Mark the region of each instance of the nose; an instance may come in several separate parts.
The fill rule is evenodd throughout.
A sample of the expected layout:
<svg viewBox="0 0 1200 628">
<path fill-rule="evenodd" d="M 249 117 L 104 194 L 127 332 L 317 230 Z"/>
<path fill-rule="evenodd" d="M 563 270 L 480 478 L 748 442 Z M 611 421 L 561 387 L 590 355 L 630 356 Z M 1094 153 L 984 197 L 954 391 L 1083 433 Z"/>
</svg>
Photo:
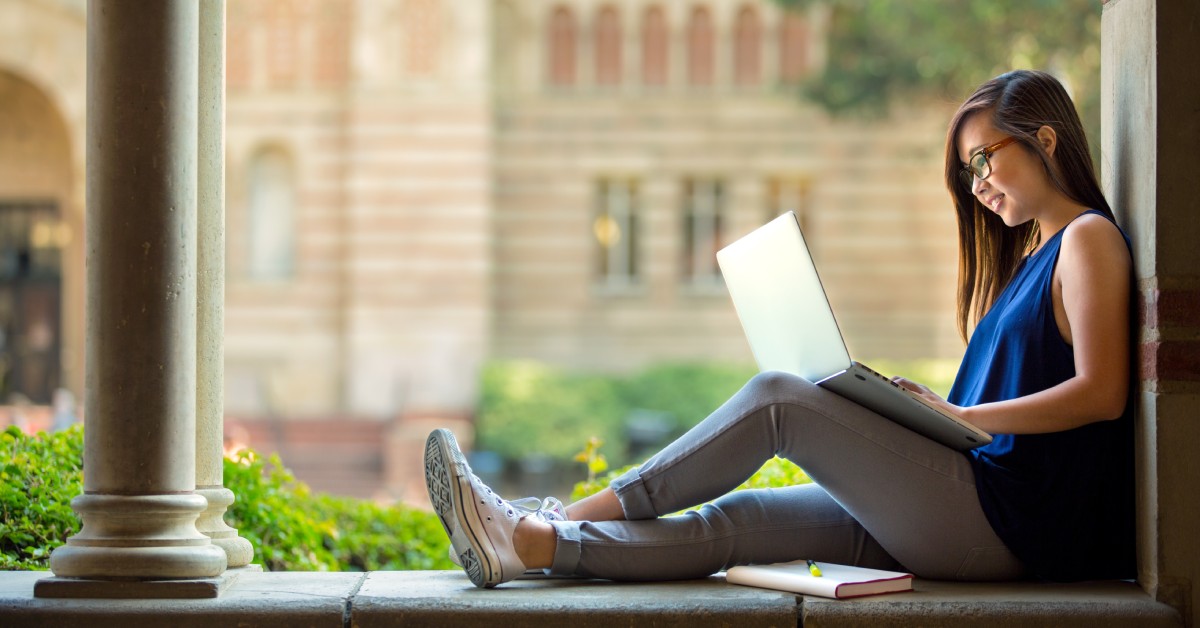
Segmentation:
<svg viewBox="0 0 1200 628">
<path fill-rule="evenodd" d="M 979 195 L 986 186 L 986 181 L 973 174 L 972 173 L 971 184 L 971 190 L 974 195 Z"/>
</svg>

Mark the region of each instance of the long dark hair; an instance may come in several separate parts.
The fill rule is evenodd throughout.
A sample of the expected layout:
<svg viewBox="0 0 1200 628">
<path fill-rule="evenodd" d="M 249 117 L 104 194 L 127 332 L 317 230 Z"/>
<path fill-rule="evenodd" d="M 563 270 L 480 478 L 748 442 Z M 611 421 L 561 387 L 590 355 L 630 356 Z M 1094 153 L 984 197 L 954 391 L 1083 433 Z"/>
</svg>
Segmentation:
<svg viewBox="0 0 1200 628">
<path fill-rule="evenodd" d="M 962 167 L 958 153 L 958 136 L 966 117 L 979 112 L 990 112 L 993 127 L 1015 138 L 1020 145 L 1040 158 L 1053 186 L 1075 202 L 1114 217 L 1096 177 L 1085 134 L 1074 105 L 1060 82 L 1051 75 L 1040 71 L 1016 70 L 999 76 L 983 84 L 962 104 L 952 119 L 947 134 L 945 158 L 945 180 L 956 209 L 959 234 L 959 257 L 957 307 L 957 325 L 964 342 L 971 328 L 990 308 L 1012 277 L 1021 259 L 1040 243 L 1041 237 L 1035 220 L 1012 228 L 981 204 L 960 177 Z M 1043 125 L 1055 130 L 1057 142 L 1053 158 L 1047 154 L 1035 135 Z"/>
</svg>

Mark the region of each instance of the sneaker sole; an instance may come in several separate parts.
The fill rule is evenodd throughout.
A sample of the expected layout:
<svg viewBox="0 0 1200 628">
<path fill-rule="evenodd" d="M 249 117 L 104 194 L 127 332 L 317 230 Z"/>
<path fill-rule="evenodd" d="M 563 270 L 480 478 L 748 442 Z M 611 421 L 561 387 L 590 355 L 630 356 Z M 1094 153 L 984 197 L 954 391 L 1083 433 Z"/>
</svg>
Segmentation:
<svg viewBox="0 0 1200 628">
<path fill-rule="evenodd" d="M 466 475 L 467 466 L 453 434 L 447 430 L 437 429 L 428 437 L 425 454 L 425 471 L 427 487 L 432 505 L 439 518 L 466 573 L 473 584 L 481 588 L 491 588 L 501 581 L 498 558 L 490 548 L 490 544 L 485 535 L 478 534 L 472 528 L 482 531 L 475 505 L 468 500 L 470 482 Z"/>
</svg>

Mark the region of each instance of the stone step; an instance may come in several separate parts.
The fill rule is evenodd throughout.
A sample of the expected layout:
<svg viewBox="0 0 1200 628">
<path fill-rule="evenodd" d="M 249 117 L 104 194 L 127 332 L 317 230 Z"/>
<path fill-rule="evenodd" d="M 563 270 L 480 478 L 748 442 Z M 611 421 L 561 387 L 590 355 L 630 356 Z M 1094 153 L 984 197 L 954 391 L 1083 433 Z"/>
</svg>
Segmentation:
<svg viewBox="0 0 1200 628">
<path fill-rule="evenodd" d="M 584 628 L 608 626 L 721 626 L 833 628 L 872 627 L 1012 626 L 1181 628 L 1184 624 L 1176 610 L 1153 600 L 1132 582 L 1100 582 L 1062 585 L 1031 583 L 947 583 L 916 580 L 914 592 L 843 601 L 808 597 L 727 584 L 721 574 L 703 580 L 659 583 L 620 583 L 571 579 L 520 580 L 491 590 L 476 590 L 460 572 L 442 571 L 335 573 L 289 572 L 241 573 L 220 598 L 205 600 L 162 600 L 41 599 L 32 597 L 34 583 L 48 572 L 0 572 L 0 626 L 54 626 L 92 628 L 123 626 L 186 628 L 217 625 L 381 628 L 400 626 L 561 627 Z"/>
</svg>

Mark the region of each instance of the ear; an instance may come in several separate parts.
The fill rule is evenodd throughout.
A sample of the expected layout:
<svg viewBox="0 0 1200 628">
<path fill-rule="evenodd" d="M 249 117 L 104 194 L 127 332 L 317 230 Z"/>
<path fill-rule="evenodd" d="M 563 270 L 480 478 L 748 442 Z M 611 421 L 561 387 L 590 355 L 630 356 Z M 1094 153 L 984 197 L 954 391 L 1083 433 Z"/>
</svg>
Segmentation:
<svg viewBox="0 0 1200 628">
<path fill-rule="evenodd" d="M 1053 157 L 1057 142 L 1057 138 L 1055 130 L 1047 125 L 1042 125 L 1038 130 L 1036 134 L 1037 139 L 1048 156 Z"/>
</svg>

